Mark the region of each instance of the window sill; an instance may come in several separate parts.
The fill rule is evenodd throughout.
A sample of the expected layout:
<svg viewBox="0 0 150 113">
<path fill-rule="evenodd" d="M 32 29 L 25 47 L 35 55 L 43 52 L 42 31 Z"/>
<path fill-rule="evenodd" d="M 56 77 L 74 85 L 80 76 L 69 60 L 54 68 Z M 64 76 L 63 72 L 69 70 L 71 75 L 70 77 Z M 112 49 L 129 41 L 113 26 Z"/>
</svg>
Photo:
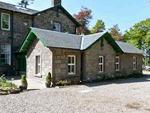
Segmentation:
<svg viewBox="0 0 150 113">
<path fill-rule="evenodd" d="M 42 75 L 38 75 L 40 74 L 36 75 L 35 76 L 35 77 L 40 78 L 42 78 Z"/>
<path fill-rule="evenodd" d="M 74 73 L 68 73 L 69 76 L 73 76 L 77 74 Z"/>
<path fill-rule="evenodd" d="M 10 31 L 10 29 L 5 29 L 1 28 L 1 30 Z"/>
</svg>

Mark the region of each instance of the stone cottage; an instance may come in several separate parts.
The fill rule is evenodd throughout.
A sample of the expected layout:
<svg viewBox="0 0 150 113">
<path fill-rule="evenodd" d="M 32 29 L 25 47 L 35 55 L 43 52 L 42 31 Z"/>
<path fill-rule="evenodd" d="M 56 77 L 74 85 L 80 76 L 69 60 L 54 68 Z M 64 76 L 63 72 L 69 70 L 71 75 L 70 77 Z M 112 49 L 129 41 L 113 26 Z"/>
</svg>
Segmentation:
<svg viewBox="0 0 150 113">
<path fill-rule="evenodd" d="M 68 32 L 72 34 L 76 34 L 76 27 L 79 27 L 80 25 L 67 11 L 61 4 L 61 0 L 51 0 L 52 2 L 52 6 L 46 10 L 40 11 L 35 10 L 27 8 L 20 7 L 20 6 L 7 3 L 3 2 L 0 2 L 0 18 L 1 16 L 0 27 L 0 72 L 5 70 L 8 71 L 13 70 L 18 72 L 18 75 L 26 71 L 26 62 L 25 57 L 26 53 L 21 52 L 17 52 L 20 46 L 23 42 L 31 26 L 32 27 L 41 28 L 43 29 L 52 30 L 60 32 Z"/>
<path fill-rule="evenodd" d="M 134 72 L 137 73 L 142 73 L 142 58 L 143 52 L 135 47 L 127 43 L 117 41 L 115 42 L 108 32 L 104 32 L 95 34 L 82 36 L 78 35 L 70 34 L 66 33 L 62 33 L 54 31 L 36 28 L 31 27 L 29 32 L 22 45 L 19 50 L 21 52 L 26 52 L 27 54 L 26 59 L 27 57 L 27 65 L 26 72 L 27 78 L 31 78 L 40 79 L 45 81 L 45 78 L 48 72 L 52 72 L 53 81 L 64 79 L 77 79 L 82 81 L 85 80 L 92 80 L 100 78 L 105 75 L 109 77 L 120 76 L 127 75 Z"/>
</svg>

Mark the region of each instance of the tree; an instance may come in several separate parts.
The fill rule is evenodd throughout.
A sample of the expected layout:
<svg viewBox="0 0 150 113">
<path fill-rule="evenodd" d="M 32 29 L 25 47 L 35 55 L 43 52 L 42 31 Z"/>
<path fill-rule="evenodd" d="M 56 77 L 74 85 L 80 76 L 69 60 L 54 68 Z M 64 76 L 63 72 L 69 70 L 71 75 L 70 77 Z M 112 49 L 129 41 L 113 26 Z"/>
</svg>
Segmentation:
<svg viewBox="0 0 150 113">
<path fill-rule="evenodd" d="M 101 20 L 97 20 L 97 21 L 96 25 L 92 28 L 91 32 L 92 34 L 100 32 L 103 32 L 105 29 L 105 23 Z"/>
<path fill-rule="evenodd" d="M 22 7 L 27 8 L 27 7 L 29 4 L 30 1 L 32 5 L 34 0 L 21 0 L 21 2 L 17 3 Z"/>
<path fill-rule="evenodd" d="M 109 32 L 112 37 L 115 41 L 120 41 L 124 42 L 125 40 L 125 39 L 121 32 L 119 32 L 120 30 L 118 26 L 118 24 L 114 25 L 113 26 L 113 27 L 108 30 L 111 32 Z"/>
<path fill-rule="evenodd" d="M 93 17 L 91 13 L 92 13 L 92 10 L 91 10 L 87 8 L 82 6 L 81 10 L 78 14 L 74 14 L 73 17 L 78 21 L 81 26 L 82 27 L 79 27 L 75 30 L 77 30 L 77 34 L 82 34 L 82 33 L 86 34 L 89 33 L 88 24 L 89 26 L 90 20 L 91 18 L 92 20 L 92 16 Z"/>
<path fill-rule="evenodd" d="M 126 38 L 127 42 L 144 51 L 150 56 L 150 19 L 146 19 L 146 20 L 141 21 L 137 23 L 132 27 L 131 27 L 129 31 L 126 30 L 124 36 Z"/>
</svg>

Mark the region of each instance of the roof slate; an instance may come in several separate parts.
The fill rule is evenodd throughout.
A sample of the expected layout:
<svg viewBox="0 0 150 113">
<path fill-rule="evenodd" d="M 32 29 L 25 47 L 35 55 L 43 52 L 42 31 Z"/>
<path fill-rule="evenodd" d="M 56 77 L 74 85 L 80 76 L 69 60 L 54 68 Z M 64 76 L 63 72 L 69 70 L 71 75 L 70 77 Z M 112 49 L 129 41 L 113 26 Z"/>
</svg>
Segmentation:
<svg viewBox="0 0 150 113">
<path fill-rule="evenodd" d="M 47 46 L 52 47 L 68 48 L 73 49 L 80 49 L 81 41 L 82 36 L 78 35 L 69 34 L 65 33 L 62 33 L 54 31 L 47 30 L 43 29 L 35 28 L 31 27 L 32 30 L 41 38 L 44 43 L 46 43 Z"/>
<path fill-rule="evenodd" d="M 9 11 L 14 11 L 22 13 L 31 15 L 35 13 L 39 12 L 39 11 L 27 8 L 23 8 L 18 5 L 15 5 L 3 2 L 0 2 L 0 8 L 2 9 L 11 10 Z"/>
<path fill-rule="evenodd" d="M 90 35 L 86 35 L 84 36 L 72 34 L 65 33 L 54 31 L 48 30 L 37 28 L 31 27 L 31 31 L 32 29 L 34 34 L 35 33 L 48 47 L 51 47 L 66 48 L 70 49 L 85 50 L 94 43 L 100 38 L 104 36 L 109 32 L 103 32 Z M 147 53 L 145 53 L 141 50 L 140 50 L 137 48 L 128 43 L 117 41 L 115 41 L 116 43 L 124 53 L 140 54 L 144 55 Z"/>
<path fill-rule="evenodd" d="M 119 41 L 116 41 L 116 42 L 122 50 L 124 53 L 128 53 L 139 54 L 146 55 L 146 53 L 139 49 L 128 43 L 123 42 Z"/>
<path fill-rule="evenodd" d="M 102 33 L 98 33 L 90 35 L 86 35 L 82 37 L 82 41 L 81 48 L 79 49 L 84 50 L 96 41 L 103 35 L 107 32 L 100 32 Z"/>
</svg>

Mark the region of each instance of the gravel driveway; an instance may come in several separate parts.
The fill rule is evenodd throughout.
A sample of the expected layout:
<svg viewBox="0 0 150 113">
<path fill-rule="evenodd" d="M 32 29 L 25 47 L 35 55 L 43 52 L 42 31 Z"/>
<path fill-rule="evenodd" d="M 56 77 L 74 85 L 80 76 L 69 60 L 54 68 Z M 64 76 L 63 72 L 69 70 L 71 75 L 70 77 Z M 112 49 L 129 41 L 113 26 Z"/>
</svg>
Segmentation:
<svg viewBox="0 0 150 113">
<path fill-rule="evenodd" d="M 36 113 L 34 112 L 41 113 L 122 113 L 120 112 L 129 113 L 149 113 L 150 111 L 150 77 L 143 77 L 145 78 L 132 79 L 128 79 L 122 80 L 112 81 L 97 83 L 91 83 L 83 85 L 67 87 L 65 88 L 53 88 L 37 90 L 33 90 L 31 89 L 28 91 L 18 94 L 4 96 L 0 96 L 0 113 L 23 113 L 21 112 L 30 113 Z"/>
</svg>

